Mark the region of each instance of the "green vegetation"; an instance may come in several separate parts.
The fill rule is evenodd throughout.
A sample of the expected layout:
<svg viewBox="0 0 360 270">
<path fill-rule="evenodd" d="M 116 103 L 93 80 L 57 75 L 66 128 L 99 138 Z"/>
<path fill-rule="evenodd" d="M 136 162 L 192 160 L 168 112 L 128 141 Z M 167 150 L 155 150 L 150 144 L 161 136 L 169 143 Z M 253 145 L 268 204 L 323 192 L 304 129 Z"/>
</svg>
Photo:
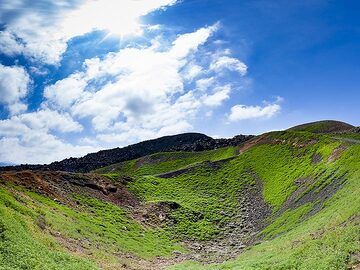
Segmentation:
<svg viewBox="0 0 360 270">
<path fill-rule="evenodd" d="M 173 201 L 181 205 L 181 208 L 173 212 L 173 217 L 176 221 L 176 225 L 167 228 L 173 231 L 174 235 L 199 239 L 203 240 L 217 234 L 218 230 L 216 224 L 224 221 L 220 211 L 231 212 L 238 206 L 237 197 L 238 192 L 244 182 L 238 178 L 234 178 L 229 175 L 229 161 L 218 169 L 211 167 L 208 163 L 199 164 L 194 168 L 188 172 L 176 177 L 168 178 L 159 178 L 152 176 L 147 176 L 141 177 L 134 182 L 129 184 L 129 189 L 136 194 L 148 202 Z"/>
<path fill-rule="evenodd" d="M 360 143 L 360 133 L 345 133 L 343 134 L 337 134 L 333 137 L 338 138 L 345 138 L 350 139 L 359 140 Z"/>
<path fill-rule="evenodd" d="M 314 207 L 315 202 L 304 205 L 296 209 L 286 211 L 265 229 L 262 233 L 266 239 L 272 239 L 251 249 L 234 262 L 214 266 L 204 267 L 205 269 L 283 269 L 333 269 L 338 269 L 346 265 L 350 252 L 357 252 L 359 226 L 352 221 L 340 228 L 337 227 L 359 212 L 359 199 L 355 196 L 347 196 L 350 189 L 359 191 L 358 176 L 352 175 L 359 172 L 360 150 L 358 145 L 347 145 L 348 150 L 343 154 L 341 159 L 330 162 L 329 158 L 342 142 L 334 141 L 331 137 L 304 132 L 272 132 L 267 136 L 276 142 L 255 146 L 240 156 L 220 163 L 216 166 L 198 161 L 196 166 L 175 177 L 163 178 L 152 176 L 142 176 L 135 171 L 136 181 L 129 184 L 130 190 L 149 202 L 160 201 L 175 201 L 183 207 L 173 213 L 176 225 L 169 228 L 174 234 L 189 238 L 204 239 L 216 237 L 219 228 L 224 222 L 228 222 L 232 218 L 221 217 L 220 212 L 234 212 L 240 206 L 237 199 L 244 184 L 254 182 L 249 172 L 254 172 L 263 180 L 265 200 L 272 206 L 275 213 L 296 188 L 295 180 L 306 177 L 316 179 L 303 194 L 316 187 L 319 191 L 336 178 L 347 176 L 346 188 L 341 189 L 343 196 L 338 196 L 325 203 L 324 210 L 307 220 L 305 215 Z M 177 266 L 172 269 L 204 269 L 197 264 L 185 263 L 185 266 Z M 347 215 L 331 217 L 346 207 L 347 204 L 353 206 L 347 209 Z M 313 163 L 312 158 L 316 153 L 323 158 L 318 164 Z M 202 219 L 187 219 L 186 217 L 195 216 L 201 212 Z M 311 238 L 314 233 L 320 233 L 316 239 Z M 321 247 L 322 252 L 313 251 Z M 327 231 L 322 231 L 325 226 Z M 253 255 L 257 258 L 252 260 Z"/>
<path fill-rule="evenodd" d="M 198 152 L 170 152 L 158 153 L 148 156 L 112 165 L 96 170 L 96 172 L 109 176 L 111 179 L 115 180 L 122 175 L 132 176 L 153 175 L 164 173 L 182 168 L 189 165 L 205 161 L 213 161 L 220 160 L 232 157 L 236 155 L 236 147 L 227 147 L 214 150 Z"/>
<path fill-rule="evenodd" d="M 131 212 L 98 198 L 90 197 L 84 193 L 69 194 L 69 204 L 62 204 L 50 198 L 7 183 L 0 184 L 0 269 L 118 269 L 123 264 L 133 264 L 136 270 L 136 262 L 140 260 L 148 261 L 157 257 L 170 258 L 174 251 L 187 252 L 179 243 L 183 240 L 190 241 L 215 240 L 224 225 L 232 221 L 243 205 L 241 198 L 244 194 L 244 188 L 261 183 L 264 200 L 268 203 L 272 211 L 268 224 L 260 233 L 262 242 L 249 248 L 236 259 L 219 264 L 204 265 L 191 261 L 168 267 L 172 270 L 269 269 L 344 269 L 357 263 L 355 254 L 360 252 L 360 228 L 359 224 L 360 202 L 360 144 L 335 139 L 330 135 L 313 134 L 309 130 L 274 132 L 266 134 L 261 142 L 239 155 L 235 146 L 196 153 L 181 152 L 156 154 L 102 168 L 96 171 L 106 176 L 115 182 L 120 181 L 122 176 L 129 176 L 133 179 L 127 182 L 126 187 L 141 200 L 145 206 L 158 205 L 162 202 L 175 202 L 177 207 L 171 210 L 165 222 L 157 227 L 146 226 L 135 220 Z M 284 209 L 284 204 L 299 186 L 299 179 L 305 179 L 298 198 L 309 194 L 317 198 L 298 205 L 293 204 Z M 328 193 L 329 199 L 320 201 L 315 195 L 336 182 L 342 187 L 333 194 Z"/>
<path fill-rule="evenodd" d="M 360 250 L 360 228 L 359 224 L 360 202 L 359 194 L 360 190 L 359 180 L 360 176 L 360 145 L 352 145 L 342 156 L 339 160 L 331 164 L 323 164 L 318 167 L 329 167 L 330 172 L 334 168 L 348 172 L 345 186 L 326 202 L 321 211 L 315 215 L 304 219 L 305 214 L 311 209 L 311 204 L 304 205 L 294 210 L 288 211 L 278 218 L 263 231 L 266 237 L 271 239 L 251 248 L 236 259 L 222 264 L 202 266 L 194 262 L 189 262 L 169 268 L 173 270 L 180 270 L 184 269 L 191 270 L 248 269 L 347 269 L 350 263 L 360 263 L 352 261 L 351 254 L 358 254 Z"/>
<path fill-rule="evenodd" d="M 74 197 L 79 205 L 76 209 L 60 204 L 46 197 L 18 188 L 3 187 L 0 191 L 0 207 L 1 215 L 0 226 L 1 230 L 0 251 L 0 269 L 96 269 L 95 264 L 67 255 L 65 251 L 51 235 L 55 235 L 58 241 L 68 247 L 81 248 L 84 252 L 83 256 L 90 258 L 105 268 L 111 269 L 111 263 L 115 265 L 119 264 L 119 260 L 116 255 L 129 252 L 143 258 L 148 259 L 157 256 L 169 256 L 173 250 L 184 250 L 166 236 L 161 229 L 154 230 L 144 228 L 138 223 L 129 219 L 125 211 L 115 205 L 91 198 L 78 195 Z"/>
<path fill-rule="evenodd" d="M 32 209 L 29 205 L 19 202 L 19 200 L 24 200 L 24 197 L 20 197 L 16 195 L 17 201 L 11 193 L 1 188 L 0 193 L 0 269 L 4 270 L 33 269 L 98 269 L 95 264 L 70 255 L 51 237 L 47 234 L 43 233 L 36 222 L 41 215 L 41 209 Z"/>
<path fill-rule="evenodd" d="M 340 121 L 326 120 L 322 121 L 320 121 L 309 123 L 304 124 L 290 128 L 290 130 L 295 131 L 303 131 L 313 133 L 328 133 L 340 131 L 347 131 L 355 127 L 353 126 L 348 124 Z"/>
<path fill-rule="evenodd" d="M 286 199 L 296 188 L 294 181 L 301 177 L 306 177 L 321 172 L 322 176 L 316 183 L 318 184 L 332 174 L 334 170 L 327 170 L 328 165 L 325 161 L 316 166 L 311 163 L 311 156 L 316 152 L 321 153 L 326 160 L 331 153 L 340 143 L 325 140 L 320 143 L 310 145 L 305 148 L 293 148 L 291 140 L 294 134 L 290 132 L 287 139 L 290 143 L 270 145 L 265 144 L 254 147 L 240 156 L 236 158 L 214 163 L 199 163 L 180 175 L 169 178 L 163 178 L 152 176 L 139 176 L 135 181 L 128 184 L 129 189 L 144 200 L 148 202 L 173 201 L 183 206 L 172 214 L 177 224 L 168 228 L 174 235 L 193 238 L 202 240 L 215 237 L 222 225 L 231 218 L 222 216 L 220 212 L 231 213 L 236 212 L 240 205 L 238 199 L 241 195 L 241 190 L 244 184 L 253 184 L 254 180 L 250 172 L 254 172 L 263 180 L 265 200 L 272 206 L 275 212 L 283 204 Z M 296 138 L 297 143 L 307 143 L 307 137 Z M 287 134 L 279 134 L 280 138 Z M 142 171 L 141 166 L 138 171 Z"/>
</svg>

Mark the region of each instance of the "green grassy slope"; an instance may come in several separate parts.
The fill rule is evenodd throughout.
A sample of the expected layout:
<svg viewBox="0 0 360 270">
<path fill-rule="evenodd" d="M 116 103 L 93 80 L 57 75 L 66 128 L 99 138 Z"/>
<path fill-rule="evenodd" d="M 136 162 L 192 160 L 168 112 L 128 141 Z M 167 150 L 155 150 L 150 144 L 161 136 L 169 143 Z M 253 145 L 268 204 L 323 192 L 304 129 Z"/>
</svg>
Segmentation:
<svg viewBox="0 0 360 270">
<path fill-rule="evenodd" d="M 264 198 L 271 208 L 272 214 L 267 220 L 268 224 L 260 234 L 261 243 L 249 248 L 236 259 L 219 264 L 203 265 L 196 262 L 188 261 L 169 267 L 174 270 L 241 269 L 344 269 L 348 266 L 356 264 L 356 256 L 359 252 L 360 174 L 360 144 L 334 139 L 329 135 L 314 134 L 309 132 L 286 131 L 269 133 L 256 145 L 239 155 L 234 147 L 194 153 L 161 153 L 109 166 L 95 171 L 105 175 L 115 182 L 125 175 L 134 178 L 127 183 L 127 188 L 141 200 L 144 207 L 162 202 L 175 202 L 177 207 L 172 210 L 168 219 L 158 227 L 151 227 L 136 221 L 131 211 L 81 193 L 68 194 L 74 204 L 62 204 L 46 196 L 31 192 L 21 187 L 0 181 L 0 269 L 122 269 L 123 265 L 133 265 L 133 269 L 151 269 L 139 266 L 160 256 L 170 258 L 174 251 L 189 252 L 181 245 L 181 241 L 197 241 L 216 240 L 225 224 L 233 221 L 235 215 L 241 209 L 244 186 L 255 185 L 255 175 L 261 180 Z M 306 200 L 300 204 L 293 203 L 286 208 L 294 191 L 299 193 L 298 199 L 311 195 L 314 200 Z M 330 187 L 337 181 L 341 188 L 332 195 Z M 328 189 L 328 200 L 322 200 L 317 195 Z M 302 187 L 301 193 L 298 185 L 301 179 L 309 179 Z M 180 170 L 170 175 L 161 174 Z"/>
<path fill-rule="evenodd" d="M 170 152 L 158 153 L 148 156 L 112 165 L 96 170 L 95 172 L 106 175 L 115 180 L 117 180 L 119 176 L 124 175 L 131 176 L 154 175 L 176 170 L 198 162 L 207 161 L 214 161 L 232 157 L 236 155 L 236 147 L 227 147 L 219 149 L 199 152 Z"/>
<path fill-rule="evenodd" d="M 272 132 L 267 136 L 274 142 L 257 145 L 235 159 L 224 161 L 217 169 L 206 163 L 198 164 L 194 169 L 172 178 L 162 178 L 146 175 L 141 177 L 142 167 L 132 173 L 138 177 L 135 182 L 130 183 L 130 190 L 148 202 L 161 201 L 175 201 L 183 207 L 173 213 L 177 225 L 169 228 L 174 234 L 202 240 L 216 237 L 222 224 L 232 219 L 221 216 L 221 211 L 233 212 L 240 207 L 238 200 L 239 192 L 244 184 L 254 181 L 248 174 L 249 170 L 256 172 L 263 182 L 265 199 L 272 207 L 274 213 L 279 210 L 288 197 L 298 188 L 294 180 L 307 177 L 315 179 L 303 193 L 315 188 L 319 191 L 337 178 L 346 177 L 344 188 L 325 204 L 324 209 L 314 216 L 304 220 L 304 216 L 316 206 L 316 202 L 310 202 L 298 208 L 286 211 L 263 231 L 264 237 L 269 241 L 256 247 L 232 263 L 210 267 L 210 269 L 268 269 L 272 267 L 288 269 L 331 269 L 329 267 L 344 267 L 351 252 L 356 252 L 358 227 L 354 216 L 358 214 L 360 202 L 357 195 L 359 191 L 360 146 L 335 140 L 328 136 L 302 132 Z M 339 160 L 332 160 L 332 154 L 344 143 L 344 151 Z M 183 267 L 179 266 L 173 269 L 203 269 L 199 266 L 194 266 L 190 263 Z M 187 219 L 186 217 L 198 215 L 201 212 L 203 219 Z M 256 249 L 259 258 L 243 263 L 254 255 Z M 313 155 L 321 156 L 321 161 L 317 163 L 313 162 Z M 311 233 L 318 233 L 319 236 L 311 241 Z M 318 244 L 323 251 L 314 252 Z M 324 261 L 320 263 L 318 260 L 322 253 Z M 353 216 L 354 221 L 346 223 Z M 271 239 L 281 234 L 280 238 Z M 271 246 L 271 252 L 266 252 Z M 160 172 L 155 170 L 155 174 Z"/>
<path fill-rule="evenodd" d="M 77 206 L 62 205 L 51 199 L 12 185 L 3 185 L 0 190 L 0 269 L 99 269 L 99 265 L 104 269 L 112 269 L 127 262 L 125 254 L 132 254 L 138 258 L 147 259 L 159 256 L 170 256 L 172 251 L 184 249 L 172 241 L 161 229 L 154 229 L 146 228 L 133 220 L 124 210 L 112 204 L 97 199 L 76 194 L 68 194 L 76 200 Z M 124 256 L 124 260 L 118 259 Z"/>
<path fill-rule="evenodd" d="M 336 162 L 328 165 L 330 170 L 340 168 L 348 172 L 347 181 L 343 188 L 339 191 L 327 202 L 319 213 L 309 218 L 304 218 L 305 214 L 311 209 L 312 205 L 305 205 L 294 210 L 286 212 L 264 230 L 264 234 L 271 236 L 268 240 L 250 249 L 232 261 L 216 265 L 202 266 L 192 262 L 185 263 L 171 268 L 176 270 L 181 269 L 251 269 L 347 269 L 358 262 L 355 254 L 359 254 L 360 248 L 360 229 L 359 224 L 360 202 L 359 196 L 360 188 L 359 182 L 360 178 L 359 163 L 360 144 L 352 147 Z"/>
<path fill-rule="evenodd" d="M 348 131 L 354 128 L 355 127 L 351 125 L 340 121 L 328 120 L 324 120 L 322 121 L 318 121 L 304 124 L 293 127 L 288 130 L 296 131 L 300 131 L 316 133 L 326 133 L 339 132 Z"/>
</svg>

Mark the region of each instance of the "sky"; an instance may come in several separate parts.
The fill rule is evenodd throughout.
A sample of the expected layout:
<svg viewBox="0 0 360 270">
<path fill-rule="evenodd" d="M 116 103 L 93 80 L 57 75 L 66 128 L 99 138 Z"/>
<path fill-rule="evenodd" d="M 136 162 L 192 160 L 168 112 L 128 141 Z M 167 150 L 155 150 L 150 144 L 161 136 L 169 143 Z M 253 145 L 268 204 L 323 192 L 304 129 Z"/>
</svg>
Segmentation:
<svg viewBox="0 0 360 270">
<path fill-rule="evenodd" d="M 360 111 L 360 1 L 331 1 L 319 0 L 294 1 L 276 0 L 88 0 L 1 0 L 0 5 L 0 163 L 16 164 L 25 163 L 47 163 L 69 157 L 78 157 L 98 150 L 124 146 L 144 140 L 184 132 L 201 132 L 213 137 L 231 137 L 238 134 L 260 134 L 267 131 L 284 129 L 302 123 L 327 119 L 340 120 L 358 126 Z"/>
</svg>

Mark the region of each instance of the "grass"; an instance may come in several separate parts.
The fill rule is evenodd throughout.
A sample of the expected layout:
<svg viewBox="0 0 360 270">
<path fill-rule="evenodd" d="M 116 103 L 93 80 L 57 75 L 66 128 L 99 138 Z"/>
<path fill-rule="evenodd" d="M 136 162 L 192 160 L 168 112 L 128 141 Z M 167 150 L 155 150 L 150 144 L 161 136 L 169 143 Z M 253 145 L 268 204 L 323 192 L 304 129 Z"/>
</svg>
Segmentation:
<svg viewBox="0 0 360 270">
<path fill-rule="evenodd" d="M 0 270 L 7 269 L 117 269 L 123 264 L 130 264 L 142 259 L 149 260 L 158 257 L 170 257 L 174 251 L 187 252 L 178 244 L 180 240 L 206 240 L 216 238 L 224 224 L 232 221 L 232 216 L 222 213 L 235 213 L 241 206 L 239 201 L 244 185 L 255 184 L 254 173 L 262 180 L 264 198 L 273 211 L 270 224 L 261 232 L 263 242 L 248 249 L 236 259 L 219 264 L 203 265 L 190 261 L 170 267 L 171 270 L 271 269 L 345 269 L 353 259 L 350 255 L 360 253 L 359 224 L 360 200 L 358 195 L 360 191 L 360 145 L 335 140 L 326 135 L 318 135 L 307 132 L 284 131 L 265 134 L 268 142 L 254 146 L 237 157 L 237 148 L 231 147 L 193 153 L 181 152 L 156 154 L 102 168 L 96 171 L 105 175 L 115 182 L 124 174 L 133 178 L 127 185 L 128 189 L 148 204 L 160 202 L 176 202 L 180 207 L 172 212 L 167 226 L 156 228 L 145 227 L 133 219 L 129 212 L 113 204 L 79 194 L 69 194 L 69 198 L 78 205 L 63 205 L 46 197 L 9 184 L 0 184 Z M 315 188 L 318 192 L 336 178 L 345 177 L 345 184 L 335 195 L 325 202 L 321 211 L 312 216 L 307 215 L 317 202 L 309 202 L 299 207 L 289 209 L 280 215 L 276 214 L 290 195 L 297 189 L 296 180 L 300 178 L 310 178 L 314 179 L 303 194 Z M 331 161 L 332 152 L 342 144 L 347 147 L 338 159 Z M 189 168 L 174 177 L 162 178 L 159 174 L 185 168 Z M 320 162 L 313 162 L 313 155 L 321 156 Z M 131 262 L 125 257 L 130 254 L 133 258 Z"/>
<path fill-rule="evenodd" d="M 11 193 L 1 188 L 0 196 L 0 269 L 4 270 L 47 269 L 74 269 L 98 269 L 94 263 L 68 254 L 53 238 L 41 231 L 35 223 L 36 218 L 39 214 L 36 211 L 32 210 L 15 200 Z"/>
<path fill-rule="evenodd" d="M 307 219 L 303 220 L 304 215 L 311 209 L 311 205 L 304 205 L 294 210 L 286 212 L 266 228 L 263 232 L 269 240 L 251 248 L 234 260 L 220 264 L 203 266 L 193 262 L 189 262 L 168 268 L 172 270 L 180 270 L 185 269 L 189 270 L 252 269 L 347 269 L 351 260 L 351 254 L 358 254 L 360 250 L 360 228 L 359 224 L 360 202 L 359 196 L 360 188 L 359 182 L 360 176 L 360 145 L 353 145 L 345 152 L 339 160 L 331 164 L 324 164 L 319 166 L 328 166 L 331 171 L 333 167 L 338 167 L 340 171 L 348 171 L 346 185 L 326 202 L 322 210 L 317 214 Z"/>
<path fill-rule="evenodd" d="M 334 121 L 324 120 L 326 121 L 319 121 L 298 126 L 292 128 L 291 130 L 296 131 L 303 131 L 311 133 L 325 133 L 333 131 L 340 128 L 340 129 L 343 128 L 347 130 L 353 126 L 348 125 L 345 123 Z"/>
<path fill-rule="evenodd" d="M 360 142 L 360 133 L 346 133 L 342 134 L 337 134 L 333 137 L 344 138 L 359 140 Z"/>
<path fill-rule="evenodd" d="M 182 239 L 187 238 L 202 240 L 214 238 L 219 232 L 219 228 L 231 219 L 221 215 L 222 212 L 233 213 L 240 207 L 238 199 L 243 185 L 255 181 L 248 172 L 255 172 L 263 180 L 265 200 L 271 205 L 274 211 L 278 210 L 288 197 L 296 188 L 294 181 L 301 177 L 315 176 L 317 174 L 322 174 L 314 185 L 319 185 L 327 179 L 334 171 L 327 161 L 332 152 L 340 143 L 323 136 L 321 142 L 317 136 L 306 133 L 286 132 L 269 134 L 287 142 L 282 144 L 265 144 L 254 147 L 238 157 L 221 162 L 216 166 L 206 163 L 201 163 L 201 160 L 195 160 L 196 164 L 191 170 L 172 178 L 162 178 L 148 175 L 140 176 L 144 173 L 133 172 L 137 181 L 129 183 L 128 188 L 144 200 L 148 202 L 173 201 L 182 206 L 172 214 L 176 225 L 167 228 L 172 234 Z M 312 163 L 311 156 L 316 153 L 323 155 L 323 162 L 316 165 Z M 303 147 L 293 147 L 294 142 L 299 144 L 309 144 Z M 308 143 L 317 139 L 318 143 Z M 136 169 L 143 172 L 141 166 Z"/>
<path fill-rule="evenodd" d="M 112 165 L 96 170 L 96 172 L 107 176 L 113 180 L 117 180 L 122 175 L 132 176 L 155 175 L 179 169 L 195 163 L 206 161 L 214 161 L 232 157 L 236 155 L 236 147 L 225 147 L 220 149 L 198 152 L 171 152 L 157 153 L 146 157 L 120 163 Z"/>
<path fill-rule="evenodd" d="M 149 259 L 159 256 L 170 256 L 174 250 L 184 251 L 184 249 L 175 243 L 160 229 L 155 230 L 146 228 L 131 219 L 124 210 L 110 203 L 79 195 L 75 195 L 74 199 L 80 204 L 76 209 L 59 204 L 44 196 L 15 187 L 2 187 L 1 192 L 0 209 L 1 213 L 0 228 L 2 228 L 0 246 L 0 269 L 97 269 L 96 264 L 106 266 L 110 262 L 114 262 L 109 269 L 116 265 L 122 264 L 117 255 L 129 253 L 144 259 Z M 88 258 L 91 262 L 78 259 L 66 253 L 52 236 L 54 234 L 60 236 L 57 240 L 83 251 L 80 255 Z M 39 230 L 39 217 L 42 224 L 43 230 Z"/>
</svg>

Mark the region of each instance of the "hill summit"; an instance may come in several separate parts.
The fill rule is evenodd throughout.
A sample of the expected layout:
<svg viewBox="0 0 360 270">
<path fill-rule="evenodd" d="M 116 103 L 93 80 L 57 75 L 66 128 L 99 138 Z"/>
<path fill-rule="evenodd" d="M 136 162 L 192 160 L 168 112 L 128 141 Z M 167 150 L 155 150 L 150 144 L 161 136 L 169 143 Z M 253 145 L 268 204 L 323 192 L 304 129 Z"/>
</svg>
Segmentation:
<svg viewBox="0 0 360 270">
<path fill-rule="evenodd" d="M 329 120 L 322 120 L 324 121 L 320 121 L 312 122 L 295 126 L 289 129 L 289 130 L 298 131 L 305 131 L 315 133 L 333 133 L 346 132 L 350 131 L 356 127 L 347 123 L 339 121 Z"/>
</svg>

